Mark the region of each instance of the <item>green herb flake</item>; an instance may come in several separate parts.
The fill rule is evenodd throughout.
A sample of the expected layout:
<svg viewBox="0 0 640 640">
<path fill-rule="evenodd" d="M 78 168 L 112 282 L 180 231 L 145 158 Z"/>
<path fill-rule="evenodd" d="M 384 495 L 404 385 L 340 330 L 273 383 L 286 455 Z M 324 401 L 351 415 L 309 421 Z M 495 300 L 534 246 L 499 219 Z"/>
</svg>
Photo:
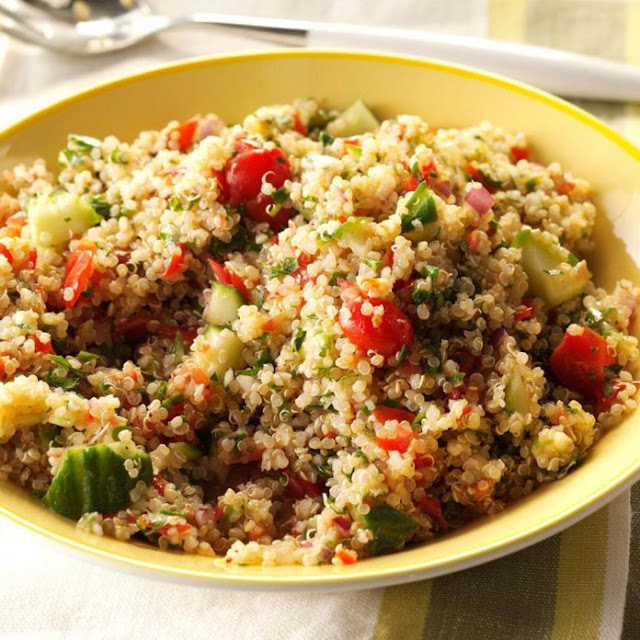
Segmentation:
<svg viewBox="0 0 640 640">
<path fill-rule="evenodd" d="M 270 278 L 273 279 L 286 276 L 291 274 L 295 272 L 299 267 L 296 257 L 289 257 L 284 259 L 282 263 L 275 265 L 271 268 Z"/>
<path fill-rule="evenodd" d="M 436 221 L 438 217 L 434 199 L 432 193 L 427 187 L 426 183 L 422 182 L 417 187 L 407 202 L 406 205 L 408 213 L 402 217 L 401 224 L 401 231 L 404 233 L 416 230 L 413 222 L 418 222 L 423 226 Z"/>
</svg>

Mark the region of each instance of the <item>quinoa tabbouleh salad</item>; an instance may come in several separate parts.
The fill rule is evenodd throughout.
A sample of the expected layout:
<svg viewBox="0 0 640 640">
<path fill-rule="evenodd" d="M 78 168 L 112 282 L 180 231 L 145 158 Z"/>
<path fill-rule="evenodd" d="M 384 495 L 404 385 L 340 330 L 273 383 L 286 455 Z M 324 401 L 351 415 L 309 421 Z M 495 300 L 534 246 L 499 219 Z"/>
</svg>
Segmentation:
<svg viewBox="0 0 640 640">
<path fill-rule="evenodd" d="M 55 174 L 41 161 L 2 172 L 0 179 L 0 476 L 28 488 L 48 507 L 94 534 L 146 540 L 161 547 L 217 556 L 235 564 L 347 564 L 437 536 L 483 514 L 491 514 L 578 466 L 601 436 L 636 407 L 637 387 L 628 366 L 639 357 L 638 340 L 627 333 L 639 290 L 623 280 L 609 293 L 595 286 L 582 253 L 589 249 L 596 212 L 588 184 L 553 163 L 546 167 L 532 160 L 524 137 L 484 123 L 465 129 L 432 129 L 420 117 L 403 115 L 380 123 L 360 100 L 340 114 L 308 99 L 292 105 L 263 107 L 232 126 L 212 114 L 141 133 L 133 143 L 70 134 Z"/>
</svg>

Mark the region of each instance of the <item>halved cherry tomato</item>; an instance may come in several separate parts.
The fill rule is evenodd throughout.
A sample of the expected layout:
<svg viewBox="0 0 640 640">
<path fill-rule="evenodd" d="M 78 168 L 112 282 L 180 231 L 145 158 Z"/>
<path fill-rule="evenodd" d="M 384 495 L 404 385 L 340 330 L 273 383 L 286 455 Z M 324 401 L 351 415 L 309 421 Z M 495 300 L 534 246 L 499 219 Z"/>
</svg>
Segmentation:
<svg viewBox="0 0 640 640">
<path fill-rule="evenodd" d="M 510 148 L 512 158 L 514 162 L 518 162 L 518 161 L 523 159 L 528 160 L 529 158 L 529 150 L 525 147 L 515 145 Z"/>
<path fill-rule="evenodd" d="M 181 243 L 174 246 L 172 254 L 168 260 L 166 266 L 164 273 L 160 276 L 166 279 L 174 279 L 184 272 L 186 265 L 186 259 L 188 252 L 182 243 Z"/>
<path fill-rule="evenodd" d="M 617 363 L 616 359 L 609 351 L 608 344 L 604 338 L 590 329 L 582 327 L 577 334 L 565 333 L 560 343 L 553 352 L 549 361 L 550 367 L 556 377 L 562 385 L 589 398 L 596 399 L 600 396 L 603 383 L 605 379 L 605 367 Z"/>
<path fill-rule="evenodd" d="M 64 285 L 65 289 L 70 288 L 74 292 L 70 299 L 65 298 L 64 303 L 66 308 L 73 308 L 77 303 L 81 296 L 87 289 L 95 268 L 94 261 L 94 250 L 90 249 L 77 249 L 70 254 L 67 260 L 67 264 Z"/>
<path fill-rule="evenodd" d="M 191 145 L 197 129 L 199 121 L 199 118 L 193 118 L 183 123 L 169 131 L 168 137 L 168 141 L 174 139 L 172 133 L 173 135 L 176 131 L 178 135 L 177 137 L 178 147 L 181 153 L 185 153 Z"/>
<path fill-rule="evenodd" d="M 267 222 L 271 228 L 278 229 L 285 225 L 291 214 L 291 210 L 283 207 L 274 217 L 269 214 L 269 210 L 274 204 L 272 197 L 261 193 L 263 179 L 277 189 L 281 187 L 291 176 L 291 168 L 286 155 L 281 149 L 249 148 L 240 152 L 227 163 L 227 180 L 229 188 L 229 201 L 232 206 L 237 207 L 244 206 L 247 215 L 257 222 Z"/>
<path fill-rule="evenodd" d="M 339 316 L 340 325 L 347 338 L 357 346 L 366 351 L 371 349 L 385 357 L 389 357 L 399 352 L 403 346 L 409 346 L 413 341 L 413 330 L 409 319 L 395 304 L 379 298 L 366 298 L 355 287 L 346 284 L 344 280 L 341 282 L 343 303 Z M 374 325 L 372 315 L 364 315 L 361 308 L 367 301 L 374 307 L 382 307 L 383 311 L 380 317 L 380 324 Z"/>
<path fill-rule="evenodd" d="M 222 204 L 227 204 L 229 201 L 229 186 L 227 180 L 226 174 L 226 170 L 224 169 L 222 170 L 212 170 L 212 174 L 217 180 L 219 189 L 218 190 L 219 192 L 217 200 Z"/>
<path fill-rule="evenodd" d="M 246 303 L 250 303 L 250 296 L 245 284 L 241 277 L 212 259 L 208 259 L 208 262 L 211 267 L 218 282 L 229 285 L 235 288 L 239 291 Z"/>
<path fill-rule="evenodd" d="M 304 479 L 288 470 L 284 470 L 284 475 L 288 478 L 288 482 L 286 486 L 287 492 L 294 499 L 299 500 L 308 496 L 313 497 L 320 497 L 324 493 L 318 485 Z"/>
<path fill-rule="evenodd" d="M 422 512 L 436 522 L 443 528 L 445 529 L 450 526 L 444 517 L 440 500 L 434 496 L 428 495 L 418 501 L 418 507 Z"/>
</svg>

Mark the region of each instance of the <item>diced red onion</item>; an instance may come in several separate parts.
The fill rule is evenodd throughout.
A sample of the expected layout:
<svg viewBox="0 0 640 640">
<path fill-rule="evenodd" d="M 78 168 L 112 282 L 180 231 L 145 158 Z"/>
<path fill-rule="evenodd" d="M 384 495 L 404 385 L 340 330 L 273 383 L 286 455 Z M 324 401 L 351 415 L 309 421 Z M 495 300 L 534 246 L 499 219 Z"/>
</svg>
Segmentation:
<svg viewBox="0 0 640 640">
<path fill-rule="evenodd" d="M 297 543 L 300 548 L 311 548 L 313 545 L 313 541 L 311 540 L 303 540 Z"/>
<path fill-rule="evenodd" d="M 434 185 L 435 190 L 444 197 L 447 198 L 451 197 L 452 191 L 451 182 L 448 180 L 444 180 L 439 182 Z"/>
<path fill-rule="evenodd" d="M 490 337 L 490 341 L 493 346 L 496 346 L 506 337 L 507 333 L 504 328 L 500 327 L 500 328 L 495 329 L 492 333 Z"/>
<path fill-rule="evenodd" d="M 333 522 L 342 533 L 348 533 L 350 529 L 351 525 L 351 521 L 347 518 L 343 516 L 338 516 L 333 519 Z"/>
<path fill-rule="evenodd" d="M 494 205 L 495 201 L 492 195 L 485 187 L 482 186 L 471 189 L 467 194 L 465 199 L 472 208 L 481 216 L 485 215 L 491 208 Z"/>
<path fill-rule="evenodd" d="M 213 505 L 209 504 L 205 504 L 197 509 L 194 515 L 194 521 L 197 526 L 200 527 L 207 523 L 211 521 L 215 518 Z"/>
</svg>

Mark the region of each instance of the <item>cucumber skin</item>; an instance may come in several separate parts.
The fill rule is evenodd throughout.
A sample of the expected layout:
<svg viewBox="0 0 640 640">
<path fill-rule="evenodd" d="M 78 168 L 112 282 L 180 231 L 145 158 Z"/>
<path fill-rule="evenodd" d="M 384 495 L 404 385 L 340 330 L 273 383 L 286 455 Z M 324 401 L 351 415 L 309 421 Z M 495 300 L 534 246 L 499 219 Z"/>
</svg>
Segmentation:
<svg viewBox="0 0 640 640">
<path fill-rule="evenodd" d="M 141 451 L 132 456 L 123 456 L 117 453 L 108 445 L 100 444 L 67 451 L 61 467 L 42 501 L 47 507 L 59 514 L 69 518 L 76 519 L 89 512 L 112 513 L 128 507 L 131 503 L 129 492 L 141 481 L 147 485 L 151 484 L 153 472 L 150 457 L 146 453 Z M 124 467 L 125 459 L 140 460 L 137 478 L 131 478 Z"/>
</svg>

